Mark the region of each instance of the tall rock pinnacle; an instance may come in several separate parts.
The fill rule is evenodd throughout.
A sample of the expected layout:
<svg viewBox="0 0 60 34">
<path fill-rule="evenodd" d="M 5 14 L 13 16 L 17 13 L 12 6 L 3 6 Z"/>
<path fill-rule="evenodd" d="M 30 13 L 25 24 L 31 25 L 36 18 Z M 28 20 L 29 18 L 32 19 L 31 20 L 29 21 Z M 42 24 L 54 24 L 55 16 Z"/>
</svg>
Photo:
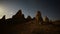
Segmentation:
<svg viewBox="0 0 60 34">
<path fill-rule="evenodd" d="M 36 17 L 35 17 L 37 22 L 42 22 L 43 20 L 41 14 L 41 12 L 39 11 L 37 11 Z"/>
</svg>

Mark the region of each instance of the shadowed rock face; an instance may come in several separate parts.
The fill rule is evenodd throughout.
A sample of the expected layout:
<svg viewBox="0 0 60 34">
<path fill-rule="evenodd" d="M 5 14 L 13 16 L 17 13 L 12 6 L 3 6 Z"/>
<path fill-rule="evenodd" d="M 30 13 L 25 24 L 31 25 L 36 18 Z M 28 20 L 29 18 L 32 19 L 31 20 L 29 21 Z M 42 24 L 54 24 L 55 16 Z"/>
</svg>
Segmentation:
<svg viewBox="0 0 60 34">
<path fill-rule="evenodd" d="M 27 18 L 24 17 L 24 13 L 23 15 L 21 10 L 19 10 L 16 14 L 11 17 L 13 18 L 5 19 L 5 14 L 2 18 L 1 20 L 0 18 L 0 31 L 1 33 L 0 34 L 59 34 L 60 32 L 60 20 L 58 21 L 52 21 L 50 22 L 48 17 L 45 18 L 45 21 L 43 21 L 43 19 L 41 15 L 41 12 L 39 11 L 37 11 L 37 13 L 35 17 L 33 18 L 30 17 L 32 16 L 28 16 Z M 43 24 L 44 22 L 46 24 Z M 40 24 L 41 22 L 42 24 Z M 51 24 L 48 24 L 49 23 Z M 58 24 L 57 25 L 57 23 L 58 23 Z"/>
</svg>

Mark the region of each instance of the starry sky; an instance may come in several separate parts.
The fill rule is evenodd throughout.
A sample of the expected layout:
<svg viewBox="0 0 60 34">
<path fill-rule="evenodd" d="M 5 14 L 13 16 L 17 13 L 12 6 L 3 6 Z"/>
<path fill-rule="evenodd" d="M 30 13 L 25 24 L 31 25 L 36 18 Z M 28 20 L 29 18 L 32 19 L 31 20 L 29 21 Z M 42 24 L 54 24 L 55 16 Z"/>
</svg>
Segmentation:
<svg viewBox="0 0 60 34">
<path fill-rule="evenodd" d="M 10 18 L 17 13 L 18 10 L 21 9 L 23 14 L 24 14 L 26 18 L 29 14 L 32 18 L 35 17 L 37 11 L 39 10 L 41 12 L 42 16 L 42 17 L 47 16 L 48 16 L 49 19 L 54 20 L 60 20 L 60 1 L 58 0 L 0 0 L 0 18 L 2 18 L 4 14 L 5 16 L 6 14 L 6 18 Z"/>
</svg>

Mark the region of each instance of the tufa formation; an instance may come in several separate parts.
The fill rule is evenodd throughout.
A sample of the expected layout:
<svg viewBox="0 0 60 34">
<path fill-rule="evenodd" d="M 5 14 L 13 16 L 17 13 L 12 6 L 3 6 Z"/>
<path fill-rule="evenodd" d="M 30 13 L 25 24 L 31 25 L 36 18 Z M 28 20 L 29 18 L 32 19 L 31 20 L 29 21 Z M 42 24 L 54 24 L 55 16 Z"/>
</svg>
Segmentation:
<svg viewBox="0 0 60 34">
<path fill-rule="evenodd" d="M 35 18 L 38 23 L 40 22 L 41 24 L 43 21 L 43 17 L 42 19 L 41 12 L 39 11 L 37 11 L 36 16 Z"/>
</svg>

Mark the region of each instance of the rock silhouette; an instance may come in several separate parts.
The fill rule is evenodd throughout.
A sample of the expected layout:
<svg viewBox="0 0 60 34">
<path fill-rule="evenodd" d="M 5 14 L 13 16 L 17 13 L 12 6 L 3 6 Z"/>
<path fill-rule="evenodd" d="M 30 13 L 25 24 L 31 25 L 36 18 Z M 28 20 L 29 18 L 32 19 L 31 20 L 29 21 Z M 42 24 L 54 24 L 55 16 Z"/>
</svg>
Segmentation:
<svg viewBox="0 0 60 34">
<path fill-rule="evenodd" d="M 5 14 L 0 20 L 0 31 L 1 33 L 0 34 L 58 34 L 56 33 L 60 34 L 60 20 L 56 21 L 58 20 L 54 21 L 49 21 L 49 19 L 46 15 L 45 20 L 45 22 L 43 19 L 40 11 L 37 11 L 37 13 L 35 17 L 33 18 L 30 17 L 32 16 L 28 16 L 26 19 L 24 16 L 24 14 L 22 14 L 22 10 L 18 10 L 18 12 L 14 15 L 11 17 L 13 18 L 5 19 Z M 47 23 L 48 25 L 46 25 Z M 45 23 L 45 24 L 44 25 L 44 23 Z M 48 23 L 49 23 L 50 24 L 48 24 Z"/>
<path fill-rule="evenodd" d="M 1 24 L 5 24 L 6 22 L 5 23 L 6 18 L 5 20 L 5 14 L 0 21 Z"/>
<path fill-rule="evenodd" d="M 46 16 L 45 15 L 44 21 L 45 23 L 49 23 L 49 18 Z"/>
<path fill-rule="evenodd" d="M 29 15 L 26 19 L 27 21 L 31 21 L 32 19 Z"/>
<path fill-rule="evenodd" d="M 5 20 L 5 14 L 2 18 L 2 20 Z"/>
<path fill-rule="evenodd" d="M 23 15 L 21 10 L 20 10 L 13 16 L 12 17 L 13 21 L 17 22 L 18 23 L 24 22 L 25 20 L 24 13 Z"/>
<path fill-rule="evenodd" d="M 16 19 L 22 18 L 22 11 L 20 10 L 12 17 Z"/>
</svg>

